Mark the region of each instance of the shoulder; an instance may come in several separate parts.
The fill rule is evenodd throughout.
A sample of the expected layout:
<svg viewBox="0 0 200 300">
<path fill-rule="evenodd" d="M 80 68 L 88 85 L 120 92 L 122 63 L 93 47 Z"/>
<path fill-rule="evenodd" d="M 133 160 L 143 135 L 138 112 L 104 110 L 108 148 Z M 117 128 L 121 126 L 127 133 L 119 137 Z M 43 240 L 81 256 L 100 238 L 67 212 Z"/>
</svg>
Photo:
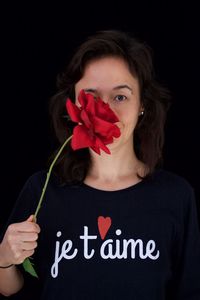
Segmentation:
<svg viewBox="0 0 200 300">
<path fill-rule="evenodd" d="M 185 206 L 186 205 L 191 204 L 191 200 L 193 201 L 195 197 L 194 194 L 194 189 L 190 182 L 185 178 L 177 174 L 167 170 L 163 169 L 157 169 L 153 174 L 151 179 L 153 183 L 153 186 L 156 187 L 156 190 L 168 199 L 169 202 L 176 200 L 175 202 L 181 203 Z"/>
<path fill-rule="evenodd" d="M 46 170 L 42 169 L 44 170 L 39 170 L 33 173 L 28 177 L 26 182 L 27 184 L 32 183 L 36 183 L 44 179 L 46 175 L 47 171 L 46 173 Z"/>
<path fill-rule="evenodd" d="M 33 187 L 34 189 L 38 187 L 39 188 L 41 188 L 41 186 L 44 186 L 45 180 L 46 182 L 48 170 L 44 169 L 40 170 L 39 170 L 31 174 L 27 179 L 25 183 L 25 186 L 29 186 L 32 190 Z M 56 185 L 58 184 L 58 180 L 56 176 L 52 173 L 50 175 L 48 184 L 51 185 Z"/>
<path fill-rule="evenodd" d="M 192 189 L 193 191 L 193 188 L 190 182 L 183 177 L 177 174 L 167 170 L 163 169 L 158 169 L 153 173 L 152 178 L 153 180 L 161 186 L 170 188 L 174 189 L 173 188 L 185 191 L 191 192 Z"/>
<path fill-rule="evenodd" d="M 52 171 L 49 177 L 48 175 L 48 171 L 47 169 L 43 169 L 35 172 L 30 175 L 25 182 L 24 187 L 23 185 L 22 194 L 24 190 L 30 193 L 34 199 L 40 197 L 41 193 L 45 186 L 47 187 L 46 192 L 46 196 L 48 193 L 48 197 L 51 193 L 53 194 L 62 192 L 64 189 L 65 193 L 67 191 L 71 191 L 68 189 L 66 189 L 67 185 L 63 184 L 61 184 L 61 181 L 59 177 Z"/>
</svg>

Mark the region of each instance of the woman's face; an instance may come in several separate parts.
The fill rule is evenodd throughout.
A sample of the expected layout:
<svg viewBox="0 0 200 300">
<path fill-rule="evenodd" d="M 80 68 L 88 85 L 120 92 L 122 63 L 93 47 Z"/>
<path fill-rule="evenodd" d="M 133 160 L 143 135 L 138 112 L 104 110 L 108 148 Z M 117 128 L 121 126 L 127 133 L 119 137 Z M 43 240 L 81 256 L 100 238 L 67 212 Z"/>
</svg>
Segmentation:
<svg viewBox="0 0 200 300">
<path fill-rule="evenodd" d="M 143 110 L 140 100 L 140 92 L 138 79 L 131 74 L 127 64 L 123 59 L 115 57 L 107 57 L 91 61 L 86 67 L 83 76 L 75 85 L 76 104 L 79 105 L 77 98 L 79 93 L 82 88 L 86 93 L 90 93 L 101 98 L 104 102 L 108 103 L 118 117 L 120 122 L 116 123 L 119 127 L 121 131 L 121 136 L 113 141 L 115 142 L 107 146 L 111 149 L 110 150 L 121 145 L 129 144 L 133 145 L 133 133 L 137 123 L 140 112 Z"/>
</svg>

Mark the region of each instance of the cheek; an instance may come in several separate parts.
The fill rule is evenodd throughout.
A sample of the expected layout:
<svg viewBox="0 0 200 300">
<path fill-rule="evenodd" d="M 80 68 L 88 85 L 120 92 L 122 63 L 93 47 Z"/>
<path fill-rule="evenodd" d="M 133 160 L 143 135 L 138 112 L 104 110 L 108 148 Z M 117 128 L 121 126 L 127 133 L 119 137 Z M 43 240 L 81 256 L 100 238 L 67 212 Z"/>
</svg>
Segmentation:
<svg viewBox="0 0 200 300">
<path fill-rule="evenodd" d="M 135 128 L 138 120 L 138 114 L 134 113 L 136 114 L 131 114 L 125 113 L 127 114 L 122 114 L 120 118 L 119 116 L 120 124 L 119 126 L 120 128 L 123 132 L 124 135 L 128 137 L 132 134 L 133 134 Z"/>
<path fill-rule="evenodd" d="M 76 104 L 79 108 L 81 106 L 78 100 L 78 95 L 75 91 L 75 106 Z"/>
<path fill-rule="evenodd" d="M 79 106 L 80 105 L 78 101 L 78 96 L 81 90 L 81 89 L 76 83 L 75 88 L 75 104 Z"/>
<path fill-rule="evenodd" d="M 122 110 L 119 106 L 118 108 L 117 105 L 112 105 L 112 103 L 109 103 L 109 105 L 112 110 L 116 115 L 119 119 L 120 123 L 121 122 L 125 119 L 126 112 Z"/>
<path fill-rule="evenodd" d="M 135 126 L 138 120 L 138 113 L 136 110 L 135 112 L 130 110 L 126 110 L 125 112 L 121 111 L 116 112 L 117 115 L 121 123 L 123 123 L 124 126 L 133 127 Z"/>
</svg>

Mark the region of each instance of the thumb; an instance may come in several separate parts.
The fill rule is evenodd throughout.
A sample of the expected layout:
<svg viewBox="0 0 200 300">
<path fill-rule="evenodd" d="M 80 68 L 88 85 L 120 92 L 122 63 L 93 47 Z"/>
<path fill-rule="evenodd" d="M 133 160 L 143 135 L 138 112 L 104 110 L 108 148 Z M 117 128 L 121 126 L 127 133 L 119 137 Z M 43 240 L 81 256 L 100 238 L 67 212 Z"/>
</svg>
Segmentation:
<svg viewBox="0 0 200 300">
<path fill-rule="evenodd" d="M 34 215 L 30 215 L 26 221 L 31 222 L 35 222 L 35 218 Z"/>
</svg>

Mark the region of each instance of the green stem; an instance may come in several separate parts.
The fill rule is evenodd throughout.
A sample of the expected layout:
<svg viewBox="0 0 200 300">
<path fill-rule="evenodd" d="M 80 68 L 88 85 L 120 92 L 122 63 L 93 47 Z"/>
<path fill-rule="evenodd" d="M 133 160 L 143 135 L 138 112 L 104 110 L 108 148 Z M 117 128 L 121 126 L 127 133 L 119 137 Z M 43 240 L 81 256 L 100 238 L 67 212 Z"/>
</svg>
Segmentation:
<svg viewBox="0 0 200 300">
<path fill-rule="evenodd" d="M 52 170 L 54 165 L 61 153 L 64 148 L 68 142 L 72 137 L 74 135 L 71 135 L 64 143 L 61 147 L 53 161 L 50 166 L 47 174 L 46 179 L 42 192 L 40 199 L 35 212 L 34 217 L 36 221 L 37 215 L 38 213 L 42 203 L 45 192 L 49 181 Z"/>
</svg>

